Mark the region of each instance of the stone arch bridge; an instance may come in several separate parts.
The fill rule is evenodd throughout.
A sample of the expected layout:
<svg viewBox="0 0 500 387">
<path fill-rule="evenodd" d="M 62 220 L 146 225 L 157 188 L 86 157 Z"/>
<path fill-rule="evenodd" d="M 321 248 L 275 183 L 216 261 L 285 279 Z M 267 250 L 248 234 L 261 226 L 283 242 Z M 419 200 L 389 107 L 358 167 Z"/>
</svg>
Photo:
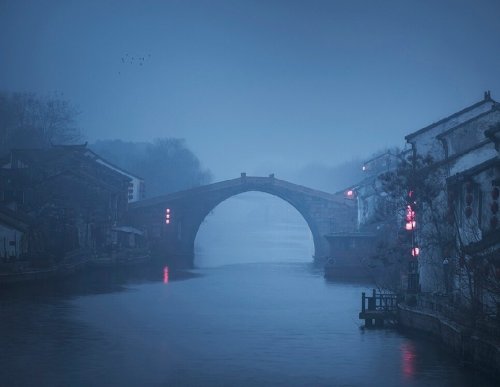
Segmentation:
<svg viewBox="0 0 500 387">
<path fill-rule="evenodd" d="M 146 231 L 149 239 L 155 248 L 165 252 L 180 266 L 187 267 L 194 267 L 194 242 L 200 226 L 207 215 L 222 202 L 231 197 L 245 192 L 256 191 L 267 193 L 278 197 L 289 203 L 303 216 L 309 227 L 313 237 L 315 252 L 314 260 L 323 261 L 329 254 L 328 241 L 323 237 L 330 232 L 354 231 L 357 217 L 355 200 L 347 200 L 341 194 L 334 195 L 278 179 L 271 175 L 267 177 L 251 177 L 242 172 L 241 177 L 147 199 L 129 205 L 128 222 Z"/>
</svg>

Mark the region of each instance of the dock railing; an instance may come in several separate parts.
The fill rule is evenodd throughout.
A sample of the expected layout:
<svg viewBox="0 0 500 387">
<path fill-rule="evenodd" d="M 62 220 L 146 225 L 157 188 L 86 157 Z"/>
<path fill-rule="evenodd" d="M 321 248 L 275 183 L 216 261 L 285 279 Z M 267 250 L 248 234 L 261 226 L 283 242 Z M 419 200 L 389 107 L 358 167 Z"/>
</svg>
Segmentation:
<svg viewBox="0 0 500 387">
<path fill-rule="evenodd" d="M 389 293 L 377 293 L 374 288 L 371 296 L 367 296 L 365 292 L 362 293 L 362 300 L 361 311 L 359 315 L 359 319 L 365 319 L 365 326 L 372 326 L 373 320 L 375 320 L 375 325 L 382 326 L 385 320 L 395 320 L 397 315 L 397 309 L 398 299 L 397 295 Z"/>
</svg>

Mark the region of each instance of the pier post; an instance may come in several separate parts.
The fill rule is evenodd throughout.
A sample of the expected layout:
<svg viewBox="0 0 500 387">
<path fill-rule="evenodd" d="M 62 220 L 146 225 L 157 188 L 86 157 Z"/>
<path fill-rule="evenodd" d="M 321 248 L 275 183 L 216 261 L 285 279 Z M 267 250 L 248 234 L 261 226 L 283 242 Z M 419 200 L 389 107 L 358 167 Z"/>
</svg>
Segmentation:
<svg viewBox="0 0 500 387">
<path fill-rule="evenodd" d="M 373 294 L 372 297 L 368 297 L 368 311 L 371 311 L 376 309 L 376 305 L 375 290 L 373 290 Z"/>
</svg>

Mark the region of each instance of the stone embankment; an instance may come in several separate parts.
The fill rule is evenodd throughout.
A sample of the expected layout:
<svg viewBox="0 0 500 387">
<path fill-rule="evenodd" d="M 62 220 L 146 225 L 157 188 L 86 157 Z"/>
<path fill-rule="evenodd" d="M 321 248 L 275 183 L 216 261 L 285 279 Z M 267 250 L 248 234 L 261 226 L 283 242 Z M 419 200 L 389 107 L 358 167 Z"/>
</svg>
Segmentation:
<svg viewBox="0 0 500 387">
<path fill-rule="evenodd" d="M 490 337 L 486 337 L 454 322 L 449 321 L 442 316 L 434 312 L 408 306 L 404 304 L 399 304 L 399 322 L 401 327 L 419 331 L 430 334 L 440 341 L 454 353 L 466 365 L 472 366 L 500 379 L 500 343 L 494 340 Z"/>
</svg>

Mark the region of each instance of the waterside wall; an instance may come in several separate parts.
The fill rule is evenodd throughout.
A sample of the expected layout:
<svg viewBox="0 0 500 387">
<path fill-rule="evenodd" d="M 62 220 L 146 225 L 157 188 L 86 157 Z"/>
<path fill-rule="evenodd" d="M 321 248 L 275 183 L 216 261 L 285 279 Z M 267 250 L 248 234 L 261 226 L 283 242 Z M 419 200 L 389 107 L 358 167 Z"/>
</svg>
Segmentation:
<svg viewBox="0 0 500 387">
<path fill-rule="evenodd" d="M 472 366 L 493 376 L 500 380 L 500 345 L 494 342 L 489 338 L 481 337 L 470 330 L 462 326 L 446 320 L 440 316 L 431 312 L 421 310 L 403 305 L 399 305 L 399 322 L 401 327 L 430 334 L 441 342 L 448 348 L 461 360 L 464 365 Z"/>
</svg>

